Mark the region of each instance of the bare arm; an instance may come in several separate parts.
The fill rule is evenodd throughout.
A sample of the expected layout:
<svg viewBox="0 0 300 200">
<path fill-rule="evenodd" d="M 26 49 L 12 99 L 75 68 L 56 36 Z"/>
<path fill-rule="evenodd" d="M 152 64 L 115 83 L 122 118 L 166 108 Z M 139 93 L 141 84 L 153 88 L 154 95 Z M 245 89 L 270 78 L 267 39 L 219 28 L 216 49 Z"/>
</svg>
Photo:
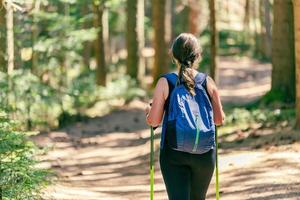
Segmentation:
<svg viewBox="0 0 300 200">
<path fill-rule="evenodd" d="M 154 127 L 158 126 L 161 123 L 163 115 L 165 101 L 168 95 L 168 83 L 166 79 L 164 78 L 160 78 L 158 81 L 154 91 L 153 99 L 151 108 L 145 112 L 149 113 L 148 114 L 146 118 L 147 124 Z"/>
<path fill-rule="evenodd" d="M 221 125 L 224 123 L 225 115 L 223 110 L 219 93 L 216 85 L 214 81 L 211 77 L 207 77 L 207 89 L 212 101 L 213 110 L 214 116 L 214 121 L 216 125 Z"/>
</svg>

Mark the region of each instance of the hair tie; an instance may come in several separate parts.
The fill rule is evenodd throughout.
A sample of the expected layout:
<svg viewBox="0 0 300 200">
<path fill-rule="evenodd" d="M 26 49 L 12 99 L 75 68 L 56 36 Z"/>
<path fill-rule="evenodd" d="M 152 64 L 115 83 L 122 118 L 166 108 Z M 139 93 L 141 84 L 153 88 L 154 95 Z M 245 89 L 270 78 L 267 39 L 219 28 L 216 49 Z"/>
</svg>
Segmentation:
<svg viewBox="0 0 300 200">
<path fill-rule="evenodd" d="M 185 61 L 180 62 L 182 66 L 186 66 L 184 67 L 189 68 L 191 65 L 191 61 L 187 60 L 183 60 Z"/>
</svg>

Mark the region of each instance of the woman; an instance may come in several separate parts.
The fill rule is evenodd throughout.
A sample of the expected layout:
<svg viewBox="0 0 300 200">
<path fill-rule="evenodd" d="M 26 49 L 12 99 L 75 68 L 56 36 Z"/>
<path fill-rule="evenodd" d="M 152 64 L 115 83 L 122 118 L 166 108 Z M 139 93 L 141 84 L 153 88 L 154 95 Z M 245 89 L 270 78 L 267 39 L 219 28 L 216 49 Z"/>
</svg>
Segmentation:
<svg viewBox="0 0 300 200">
<path fill-rule="evenodd" d="M 168 142 L 165 138 L 166 123 L 163 122 L 160 157 L 160 164 L 163 177 L 166 187 L 169 199 L 170 200 L 204 200 L 213 174 L 215 163 L 215 142 L 206 153 L 196 154 L 177 150 L 169 147 Z M 186 33 L 181 33 L 174 41 L 172 45 L 172 56 L 179 70 L 178 76 L 178 80 L 182 82 L 187 90 L 193 95 L 195 95 L 195 78 L 199 72 L 195 69 L 201 58 L 201 47 L 194 35 Z M 155 89 L 151 108 L 148 106 L 145 111 L 147 115 L 146 120 L 150 126 L 156 127 L 161 123 L 163 115 L 168 110 L 170 91 L 168 80 L 164 77 L 161 77 L 158 81 Z M 205 86 L 211 103 L 213 114 L 213 120 L 216 125 L 221 125 L 224 120 L 224 115 L 217 87 L 213 80 L 208 75 L 205 79 Z"/>
</svg>

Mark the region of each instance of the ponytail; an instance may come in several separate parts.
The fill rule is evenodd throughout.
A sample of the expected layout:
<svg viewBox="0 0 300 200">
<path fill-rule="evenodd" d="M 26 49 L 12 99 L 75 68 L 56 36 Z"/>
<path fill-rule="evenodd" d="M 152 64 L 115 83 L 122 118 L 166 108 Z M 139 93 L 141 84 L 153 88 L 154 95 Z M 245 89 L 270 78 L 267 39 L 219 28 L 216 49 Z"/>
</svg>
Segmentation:
<svg viewBox="0 0 300 200">
<path fill-rule="evenodd" d="M 196 37 L 189 33 L 181 33 L 174 41 L 172 45 L 172 56 L 175 61 L 179 69 L 178 77 L 179 83 L 183 84 L 188 91 L 192 96 L 196 96 L 195 89 L 195 82 L 193 74 L 193 70 L 194 66 L 201 57 L 201 47 Z"/>
<path fill-rule="evenodd" d="M 190 61 L 186 62 L 180 63 L 179 76 L 179 81 L 183 83 L 186 88 L 192 96 L 196 96 L 195 91 L 194 86 L 195 88 L 195 82 L 193 76 L 191 62 Z"/>
</svg>

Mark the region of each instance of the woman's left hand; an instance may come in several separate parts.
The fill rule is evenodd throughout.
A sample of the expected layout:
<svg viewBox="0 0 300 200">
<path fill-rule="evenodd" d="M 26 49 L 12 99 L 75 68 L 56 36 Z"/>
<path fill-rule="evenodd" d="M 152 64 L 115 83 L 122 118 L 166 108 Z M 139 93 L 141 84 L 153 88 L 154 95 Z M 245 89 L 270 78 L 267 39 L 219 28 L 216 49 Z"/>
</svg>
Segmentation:
<svg viewBox="0 0 300 200">
<path fill-rule="evenodd" d="M 148 113 L 149 114 L 151 107 L 150 105 L 147 105 L 144 111 L 147 117 Z"/>
</svg>

